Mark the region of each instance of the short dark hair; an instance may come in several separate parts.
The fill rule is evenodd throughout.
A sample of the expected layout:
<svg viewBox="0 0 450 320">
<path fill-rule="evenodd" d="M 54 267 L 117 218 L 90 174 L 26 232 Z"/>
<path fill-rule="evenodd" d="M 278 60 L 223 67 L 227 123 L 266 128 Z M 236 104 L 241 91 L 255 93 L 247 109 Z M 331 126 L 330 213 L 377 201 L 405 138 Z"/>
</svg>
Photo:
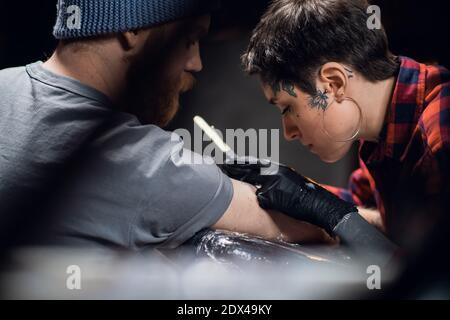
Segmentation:
<svg viewBox="0 0 450 320">
<path fill-rule="evenodd" d="M 367 26 L 368 15 L 366 11 L 369 4 L 364 0 L 274 0 L 253 32 L 247 51 L 242 57 L 242 61 L 245 71 L 251 74 L 259 74 L 265 83 L 272 84 L 282 81 L 288 81 L 296 84 L 307 93 L 313 95 L 316 91 L 314 77 L 321 66 L 326 62 L 333 61 L 345 64 L 362 74 L 366 79 L 373 82 L 387 79 L 396 74 L 399 64 L 395 56 L 389 51 L 387 37 L 383 28 L 370 30 Z"/>
</svg>

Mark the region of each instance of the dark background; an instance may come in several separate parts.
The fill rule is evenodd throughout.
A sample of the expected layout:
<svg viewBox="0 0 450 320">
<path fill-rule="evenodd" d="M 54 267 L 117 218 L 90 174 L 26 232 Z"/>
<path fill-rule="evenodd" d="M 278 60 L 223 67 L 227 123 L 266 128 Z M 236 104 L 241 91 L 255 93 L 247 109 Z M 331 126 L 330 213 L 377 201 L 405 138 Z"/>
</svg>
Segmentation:
<svg viewBox="0 0 450 320">
<path fill-rule="evenodd" d="M 281 122 L 279 112 L 265 101 L 256 79 L 244 75 L 240 67 L 240 56 L 245 49 L 251 32 L 268 3 L 266 0 L 224 0 L 224 9 L 214 15 L 211 34 L 203 44 L 202 51 L 204 71 L 198 75 L 198 84 L 195 90 L 183 97 L 182 110 L 168 129 L 185 128 L 192 130 L 193 126 L 192 119 L 197 114 L 202 116 L 210 123 L 223 131 L 227 128 L 247 128 L 281 129 Z M 383 21 L 389 37 L 391 49 L 395 54 L 406 55 L 423 62 L 437 63 L 450 67 L 449 40 L 450 22 L 444 1 L 431 0 L 427 1 L 388 0 L 371 2 L 380 6 Z M 28 64 L 37 60 L 44 60 L 51 55 L 56 43 L 51 34 L 56 12 L 56 0 L 34 1 L 0 1 L 0 69 Z M 310 154 L 298 143 L 286 143 L 280 129 L 280 160 L 294 167 L 301 172 L 320 182 L 341 186 L 345 186 L 349 174 L 356 165 L 356 148 L 344 159 L 332 165 L 322 163 L 316 156 Z"/>
</svg>

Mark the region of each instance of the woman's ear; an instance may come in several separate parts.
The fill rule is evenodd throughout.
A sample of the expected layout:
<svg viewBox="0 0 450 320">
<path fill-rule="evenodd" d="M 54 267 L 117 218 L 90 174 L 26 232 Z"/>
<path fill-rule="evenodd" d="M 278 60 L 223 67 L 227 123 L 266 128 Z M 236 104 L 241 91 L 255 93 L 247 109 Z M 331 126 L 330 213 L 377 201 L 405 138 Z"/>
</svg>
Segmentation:
<svg viewBox="0 0 450 320">
<path fill-rule="evenodd" d="M 326 90 L 334 95 L 337 101 L 340 101 L 345 95 L 346 87 L 347 89 L 348 78 L 347 74 L 344 68 L 341 64 L 334 62 L 328 62 L 322 66 L 319 72 L 319 79 L 323 84 Z"/>
</svg>

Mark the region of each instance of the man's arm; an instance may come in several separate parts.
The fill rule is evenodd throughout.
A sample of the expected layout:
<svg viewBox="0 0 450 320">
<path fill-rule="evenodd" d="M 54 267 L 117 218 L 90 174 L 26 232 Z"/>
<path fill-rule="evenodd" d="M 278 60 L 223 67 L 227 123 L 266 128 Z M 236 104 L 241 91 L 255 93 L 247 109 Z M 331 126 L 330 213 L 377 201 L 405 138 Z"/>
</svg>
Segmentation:
<svg viewBox="0 0 450 320">
<path fill-rule="evenodd" d="M 324 230 L 305 222 L 296 220 L 288 216 L 275 211 L 268 211 L 263 209 L 259 206 L 255 192 L 255 187 L 245 183 L 236 180 L 232 180 L 234 191 L 233 198 L 229 207 L 222 217 L 212 228 L 232 231 L 250 234 L 272 240 L 281 240 L 296 243 L 335 243 L 335 240 L 330 237 Z"/>
</svg>

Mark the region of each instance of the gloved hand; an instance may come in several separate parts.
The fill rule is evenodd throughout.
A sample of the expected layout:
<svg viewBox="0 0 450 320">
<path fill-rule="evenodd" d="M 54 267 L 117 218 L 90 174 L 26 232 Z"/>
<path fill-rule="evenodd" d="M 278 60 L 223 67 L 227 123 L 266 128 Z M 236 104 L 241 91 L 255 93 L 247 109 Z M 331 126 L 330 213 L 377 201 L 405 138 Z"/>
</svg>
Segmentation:
<svg viewBox="0 0 450 320">
<path fill-rule="evenodd" d="M 244 162 L 242 158 L 238 160 L 230 160 L 221 166 L 222 171 L 229 176 L 234 179 L 246 182 L 258 187 L 256 194 L 260 205 L 263 209 L 274 209 L 286 214 L 296 219 L 308 222 L 324 229 L 331 234 L 334 228 L 342 219 L 345 215 L 358 211 L 354 205 L 339 198 L 316 183 L 305 177 L 299 174 L 294 170 L 284 165 L 273 163 L 267 160 L 258 160 L 252 159 L 251 163 Z"/>
</svg>

